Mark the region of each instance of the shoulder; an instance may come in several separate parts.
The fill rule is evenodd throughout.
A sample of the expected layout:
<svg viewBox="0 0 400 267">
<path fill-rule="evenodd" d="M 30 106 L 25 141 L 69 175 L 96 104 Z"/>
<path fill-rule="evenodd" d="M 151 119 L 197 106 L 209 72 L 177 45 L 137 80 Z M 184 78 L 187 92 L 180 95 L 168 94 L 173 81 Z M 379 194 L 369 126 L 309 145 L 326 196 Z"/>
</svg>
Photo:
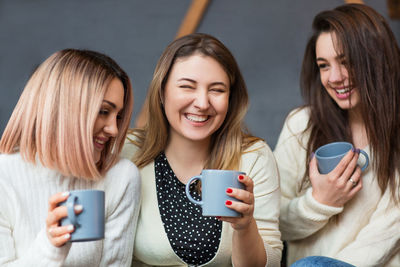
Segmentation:
<svg viewBox="0 0 400 267">
<path fill-rule="evenodd" d="M 256 182 L 254 183 L 269 181 L 270 187 L 274 189 L 279 187 L 278 175 L 276 163 L 275 158 L 268 144 L 263 141 L 258 141 L 251 146 L 242 154 L 241 161 L 241 170 L 245 172 L 250 177 Z"/>
<path fill-rule="evenodd" d="M 140 174 L 138 168 L 131 161 L 127 159 L 121 158 L 107 173 L 105 179 L 106 185 L 113 187 L 118 184 L 123 188 L 130 184 L 133 187 L 139 189 L 141 181 L 140 180 Z"/>
<path fill-rule="evenodd" d="M 132 133 L 128 133 L 127 137 L 126 137 L 122 151 L 120 156 L 127 159 L 132 160 L 133 156 L 136 154 L 139 149 L 139 148 L 135 143 L 136 140 L 137 142 L 137 137 L 133 134 Z"/>
<path fill-rule="evenodd" d="M 285 121 L 285 125 L 289 130 L 295 134 L 302 132 L 306 129 L 309 121 L 310 115 L 310 109 L 307 107 L 302 107 L 294 109 L 290 112 Z"/>
</svg>

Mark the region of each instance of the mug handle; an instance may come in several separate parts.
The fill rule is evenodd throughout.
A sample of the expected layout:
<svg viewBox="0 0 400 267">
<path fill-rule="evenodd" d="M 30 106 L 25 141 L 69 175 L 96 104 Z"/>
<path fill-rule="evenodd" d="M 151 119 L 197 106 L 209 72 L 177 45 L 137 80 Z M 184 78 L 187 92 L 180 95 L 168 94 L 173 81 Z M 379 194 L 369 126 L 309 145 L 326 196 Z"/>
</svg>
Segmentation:
<svg viewBox="0 0 400 267">
<path fill-rule="evenodd" d="M 190 194 L 189 187 L 190 189 L 190 185 L 194 180 L 198 180 L 197 179 L 201 181 L 202 179 L 202 177 L 200 176 L 195 176 L 191 178 L 187 183 L 185 187 L 185 191 L 187 198 L 188 196 L 189 201 L 197 205 L 203 206 L 201 205 L 203 205 L 203 201 L 198 201 L 194 199 L 193 198 Z"/>
<path fill-rule="evenodd" d="M 368 167 L 369 163 L 369 158 L 368 154 L 364 151 L 360 149 L 360 154 L 362 154 L 365 158 L 365 164 L 361 167 L 361 171 L 363 171 Z"/>
<path fill-rule="evenodd" d="M 68 217 L 72 224 L 75 226 L 77 225 L 77 217 L 74 210 L 74 207 L 78 198 L 77 196 L 72 196 L 70 197 L 69 197 L 66 204 L 68 213 Z"/>
</svg>

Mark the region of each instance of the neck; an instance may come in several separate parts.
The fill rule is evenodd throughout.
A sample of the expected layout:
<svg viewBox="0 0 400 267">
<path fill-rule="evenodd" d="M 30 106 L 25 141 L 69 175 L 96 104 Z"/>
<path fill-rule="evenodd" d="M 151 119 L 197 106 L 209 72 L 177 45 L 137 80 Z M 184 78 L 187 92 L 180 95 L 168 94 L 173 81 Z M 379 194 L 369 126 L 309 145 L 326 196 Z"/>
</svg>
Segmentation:
<svg viewBox="0 0 400 267">
<path fill-rule="evenodd" d="M 210 141 L 209 139 L 202 141 L 193 141 L 182 138 L 177 137 L 173 137 L 169 139 L 169 140 L 165 150 L 165 154 L 172 169 L 177 177 L 182 183 L 186 184 L 188 180 L 192 177 L 201 173 L 208 158 L 209 154 L 209 145 Z"/>
<path fill-rule="evenodd" d="M 351 131 L 353 141 L 353 145 L 357 148 L 363 148 L 369 144 L 368 140 L 365 125 L 360 108 L 354 108 L 350 110 L 349 111 L 349 123 Z"/>
</svg>

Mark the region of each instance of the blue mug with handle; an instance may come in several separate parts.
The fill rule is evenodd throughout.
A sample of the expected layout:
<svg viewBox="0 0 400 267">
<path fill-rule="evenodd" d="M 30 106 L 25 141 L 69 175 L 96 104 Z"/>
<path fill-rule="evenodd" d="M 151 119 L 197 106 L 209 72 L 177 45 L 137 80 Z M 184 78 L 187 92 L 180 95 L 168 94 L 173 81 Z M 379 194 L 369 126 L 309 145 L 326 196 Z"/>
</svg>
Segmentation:
<svg viewBox="0 0 400 267">
<path fill-rule="evenodd" d="M 71 238 L 68 242 L 79 242 L 100 240 L 104 238 L 105 226 L 105 192 L 100 190 L 76 190 L 70 192 L 68 199 L 60 204 L 66 206 L 68 211 L 68 217 L 61 219 L 61 225 L 63 226 L 72 224 L 75 229 L 71 234 Z M 73 207 L 77 205 L 83 205 L 83 211 L 76 215 Z"/>
<path fill-rule="evenodd" d="M 228 188 L 235 188 L 244 189 L 245 187 L 242 183 L 238 181 L 238 175 L 245 175 L 244 172 L 229 170 L 222 170 L 204 169 L 199 176 L 195 176 L 190 179 L 186 185 L 185 191 L 188 198 L 191 202 L 202 207 L 202 216 L 218 216 L 237 217 L 241 217 L 241 214 L 225 206 L 226 200 L 240 201 L 227 195 L 225 190 Z M 201 194 L 202 200 L 200 201 L 195 200 L 190 194 L 189 188 L 191 183 L 196 180 L 201 180 Z"/>
<path fill-rule="evenodd" d="M 330 172 L 337 166 L 340 161 L 353 147 L 352 143 L 344 142 L 334 142 L 322 146 L 318 148 L 315 152 L 315 156 L 318 162 L 318 169 L 321 174 L 326 174 Z M 360 149 L 360 153 L 364 158 L 364 162 L 361 167 L 361 164 L 359 164 L 363 172 L 368 166 L 369 164 L 369 158 L 368 154 L 364 151 Z"/>
</svg>

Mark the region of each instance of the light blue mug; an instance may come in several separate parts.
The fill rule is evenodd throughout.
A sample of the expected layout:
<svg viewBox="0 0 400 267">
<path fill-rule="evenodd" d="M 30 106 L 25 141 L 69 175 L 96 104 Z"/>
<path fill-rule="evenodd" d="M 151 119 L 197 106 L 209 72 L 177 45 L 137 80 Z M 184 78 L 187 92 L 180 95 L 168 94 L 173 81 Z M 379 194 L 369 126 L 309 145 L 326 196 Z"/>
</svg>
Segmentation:
<svg viewBox="0 0 400 267">
<path fill-rule="evenodd" d="M 243 172 L 228 170 L 222 170 L 204 169 L 199 176 L 195 176 L 190 179 L 186 185 L 185 191 L 188 198 L 192 203 L 202 206 L 202 216 L 216 216 L 239 217 L 241 216 L 241 214 L 225 206 L 226 200 L 240 201 L 227 195 L 226 190 L 228 188 L 234 188 L 245 189 L 244 185 L 238 181 L 238 176 L 246 174 Z M 190 194 L 189 188 L 191 183 L 196 180 L 201 180 L 201 194 L 202 200 L 200 201 L 195 200 Z"/>
<path fill-rule="evenodd" d="M 334 142 L 322 146 L 318 148 L 315 152 L 315 156 L 318 162 L 318 169 L 321 174 L 326 174 L 332 171 L 338 164 L 341 160 L 353 147 L 352 143 L 344 142 Z M 369 159 L 368 154 L 364 151 L 360 149 L 360 155 L 363 155 L 365 159 L 363 166 L 360 166 L 362 171 L 363 171 L 368 167 L 369 163 Z"/>
<path fill-rule="evenodd" d="M 104 238 L 105 226 L 105 192 L 100 190 L 76 190 L 70 192 L 68 199 L 60 204 L 66 206 L 68 211 L 68 217 L 61 219 L 61 225 L 73 225 L 75 229 L 71 234 L 70 242 L 79 242 L 99 240 Z M 83 205 L 83 211 L 76 215 L 73 207 L 77 205 Z"/>
</svg>

